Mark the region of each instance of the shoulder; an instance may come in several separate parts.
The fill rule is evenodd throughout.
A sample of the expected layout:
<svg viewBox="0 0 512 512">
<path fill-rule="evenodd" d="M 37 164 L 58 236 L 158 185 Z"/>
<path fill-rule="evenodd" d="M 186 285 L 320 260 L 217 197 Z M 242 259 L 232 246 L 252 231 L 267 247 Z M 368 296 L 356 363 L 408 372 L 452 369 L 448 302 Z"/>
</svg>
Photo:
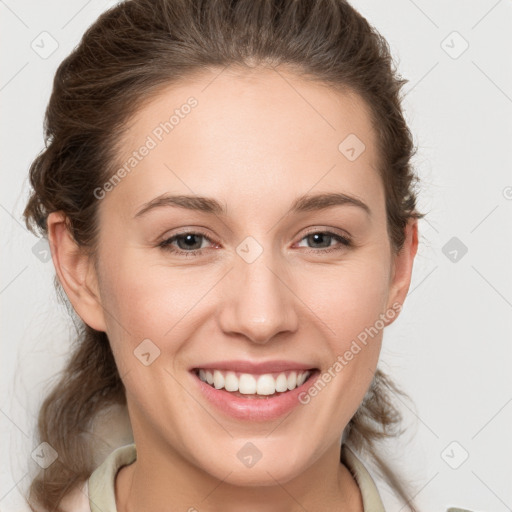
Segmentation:
<svg viewBox="0 0 512 512">
<path fill-rule="evenodd" d="M 60 504 L 61 512 L 91 512 L 88 496 L 88 480 L 81 483 L 75 487 L 72 491 L 65 495 Z"/>
</svg>

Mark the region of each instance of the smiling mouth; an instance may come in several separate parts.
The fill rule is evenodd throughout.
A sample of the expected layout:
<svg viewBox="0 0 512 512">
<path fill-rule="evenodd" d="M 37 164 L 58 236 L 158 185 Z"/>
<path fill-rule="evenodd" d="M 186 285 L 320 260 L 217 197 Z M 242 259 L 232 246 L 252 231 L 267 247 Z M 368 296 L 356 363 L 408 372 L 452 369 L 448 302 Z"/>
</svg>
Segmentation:
<svg viewBox="0 0 512 512">
<path fill-rule="evenodd" d="M 290 370 L 273 373 L 259 374 L 255 374 L 215 369 L 207 369 L 195 368 L 193 371 L 200 380 L 215 389 L 224 391 L 236 396 L 246 398 L 269 398 L 282 395 L 301 386 L 307 381 L 318 371 L 316 368 L 305 370 Z"/>
</svg>

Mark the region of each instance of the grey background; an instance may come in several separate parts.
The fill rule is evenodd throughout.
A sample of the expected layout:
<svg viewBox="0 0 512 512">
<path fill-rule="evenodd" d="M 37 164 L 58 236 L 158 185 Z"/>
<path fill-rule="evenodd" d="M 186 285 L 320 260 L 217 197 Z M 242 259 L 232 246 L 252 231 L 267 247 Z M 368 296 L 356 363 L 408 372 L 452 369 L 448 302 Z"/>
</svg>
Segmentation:
<svg viewBox="0 0 512 512">
<path fill-rule="evenodd" d="M 400 0 L 386 1 L 355 0 L 351 3 L 388 39 L 401 75 L 408 79 L 403 107 L 419 148 L 414 163 L 422 181 L 419 209 L 429 213 L 420 223 L 420 247 L 415 264 L 411 288 L 400 318 L 385 331 L 381 364 L 410 395 L 414 404 L 401 402 L 407 433 L 399 440 L 389 444 L 389 457 L 415 485 L 417 502 L 425 511 L 444 510 L 451 504 L 477 511 L 512 511 L 512 443 L 509 436 L 512 417 L 511 355 L 512 309 L 512 154 L 512 4 L 511 0 L 453 1 Z M 28 195 L 27 173 L 31 161 L 43 147 L 42 122 L 56 67 L 73 48 L 87 27 L 112 3 L 99 0 L 29 1 L 0 0 L 1 54 L 0 100 L 2 105 L 0 215 L 1 239 L 0 301 L 2 353 L 0 420 L 0 511 L 28 511 L 20 496 L 37 467 L 30 457 L 36 445 L 33 437 L 37 407 L 68 352 L 72 328 L 65 309 L 58 304 L 53 288 L 54 269 L 46 247 L 25 229 L 20 216 Z M 398 512 L 408 507 L 394 499 L 384 484 L 377 480 L 387 511 Z"/>
</svg>

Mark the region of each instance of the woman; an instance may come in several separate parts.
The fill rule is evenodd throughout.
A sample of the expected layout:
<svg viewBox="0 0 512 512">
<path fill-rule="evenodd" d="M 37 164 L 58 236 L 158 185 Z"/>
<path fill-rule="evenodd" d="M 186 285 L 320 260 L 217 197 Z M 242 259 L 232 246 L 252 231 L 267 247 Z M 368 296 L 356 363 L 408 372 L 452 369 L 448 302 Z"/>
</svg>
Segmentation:
<svg viewBox="0 0 512 512">
<path fill-rule="evenodd" d="M 415 149 L 398 100 L 403 80 L 396 76 L 386 41 L 345 1 L 129 0 L 104 12 L 58 69 L 46 117 L 46 146 L 29 170 L 33 191 L 25 211 L 27 226 L 49 238 L 58 282 L 84 327 L 61 381 L 46 399 L 39 415 L 39 436 L 49 462 L 33 482 L 29 501 L 33 510 L 153 511 L 158 510 L 263 510 L 267 511 L 384 510 L 379 492 L 362 459 L 372 460 L 380 474 L 413 511 L 412 491 L 378 454 L 376 441 L 399 432 L 400 415 L 391 398 L 400 391 L 377 366 L 384 328 L 396 320 L 406 297 L 418 243 L 415 180 L 410 161 Z M 103 460 L 98 454 L 119 427 L 115 421 L 116 407 L 127 411 L 133 440 L 121 443 Z"/>
</svg>

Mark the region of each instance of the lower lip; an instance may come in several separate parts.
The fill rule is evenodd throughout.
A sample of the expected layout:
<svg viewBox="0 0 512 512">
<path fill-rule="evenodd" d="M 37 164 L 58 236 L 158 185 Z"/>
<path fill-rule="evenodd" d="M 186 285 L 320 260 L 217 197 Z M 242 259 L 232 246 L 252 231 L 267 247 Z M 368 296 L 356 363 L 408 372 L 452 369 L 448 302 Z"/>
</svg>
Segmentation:
<svg viewBox="0 0 512 512">
<path fill-rule="evenodd" d="M 237 419 L 249 421 L 268 421 L 276 419 L 290 412 L 296 407 L 303 404 L 299 401 L 299 395 L 308 389 L 320 375 L 319 371 L 315 370 L 313 374 L 300 386 L 295 389 L 273 397 L 255 398 L 245 398 L 237 396 L 223 389 L 217 389 L 199 379 L 199 378 L 193 370 L 191 373 L 201 392 L 206 398 L 210 402 L 227 415 Z"/>
</svg>

